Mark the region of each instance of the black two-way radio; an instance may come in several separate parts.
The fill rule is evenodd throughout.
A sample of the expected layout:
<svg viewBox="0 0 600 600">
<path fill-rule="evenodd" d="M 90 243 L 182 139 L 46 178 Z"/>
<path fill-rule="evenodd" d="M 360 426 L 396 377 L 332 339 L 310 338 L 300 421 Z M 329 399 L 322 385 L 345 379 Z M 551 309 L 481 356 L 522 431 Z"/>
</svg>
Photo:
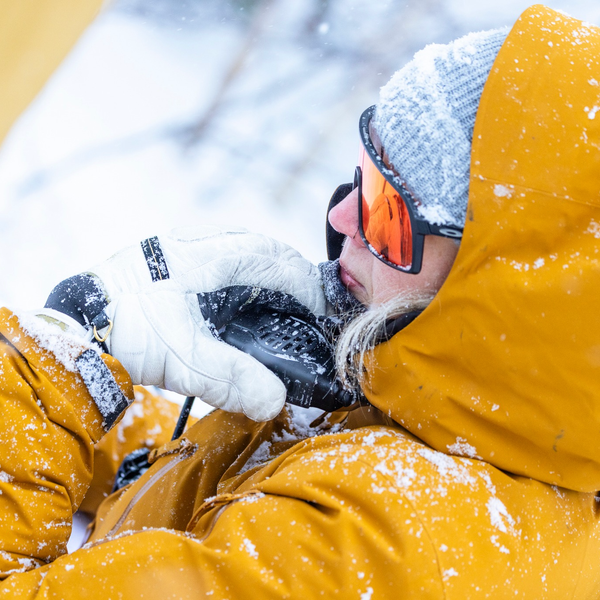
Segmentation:
<svg viewBox="0 0 600 600">
<path fill-rule="evenodd" d="M 211 326 L 215 335 L 227 343 L 252 356 L 280 378 L 287 390 L 286 402 L 303 407 L 317 407 L 329 412 L 352 405 L 357 399 L 355 393 L 343 388 L 336 376 L 332 332 L 335 327 L 334 322 L 323 317 L 317 317 L 291 296 L 282 293 L 260 288 L 234 286 L 208 294 L 198 294 L 201 309 L 204 317 Z"/>
<path fill-rule="evenodd" d="M 335 369 L 333 339 L 341 324 L 336 318 L 317 317 L 291 296 L 270 290 L 244 286 L 234 286 L 213 292 L 197 294 L 203 317 L 215 336 L 225 342 L 252 356 L 279 377 L 286 387 L 286 402 L 305 408 L 314 407 L 330 412 L 353 405 L 361 399 L 359 393 L 345 389 L 337 377 Z M 134 481 L 149 468 L 147 447 L 135 451 L 125 458 L 116 475 L 113 492 Z M 195 397 L 187 397 L 183 405 L 172 438 L 177 439 L 183 434 Z"/>
</svg>

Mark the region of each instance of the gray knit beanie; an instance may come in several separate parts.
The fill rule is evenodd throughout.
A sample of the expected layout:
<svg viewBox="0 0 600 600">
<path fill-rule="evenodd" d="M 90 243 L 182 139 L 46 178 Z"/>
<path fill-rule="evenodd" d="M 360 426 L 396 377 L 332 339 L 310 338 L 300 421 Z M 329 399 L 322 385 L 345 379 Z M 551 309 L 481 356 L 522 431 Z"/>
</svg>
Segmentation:
<svg viewBox="0 0 600 600">
<path fill-rule="evenodd" d="M 417 53 L 412 60 L 396 73 L 382 89 L 374 118 L 374 126 L 392 165 L 418 203 L 418 214 L 433 224 L 464 227 L 468 196 L 471 146 L 476 114 L 483 88 L 498 52 L 508 33 L 508 28 L 494 30 L 469 34 L 446 45 L 432 44 Z"/>
</svg>

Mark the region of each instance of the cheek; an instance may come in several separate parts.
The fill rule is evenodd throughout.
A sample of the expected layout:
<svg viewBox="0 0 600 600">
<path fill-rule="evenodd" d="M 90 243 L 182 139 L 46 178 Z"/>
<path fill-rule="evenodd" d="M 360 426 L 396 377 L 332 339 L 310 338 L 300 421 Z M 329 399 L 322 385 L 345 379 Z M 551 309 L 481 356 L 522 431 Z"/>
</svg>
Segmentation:
<svg viewBox="0 0 600 600">
<path fill-rule="evenodd" d="M 399 294 L 409 291 L 415 287 L 418 283 L 416 280 L 417 276 L 407 274 L 392 268 L 386 265 L 381 261 L 376 259 L 373 265 L 372 290 L 372 294 L 371 305 L 380 305 L 390 300 Z"/>
<path fill-rule="evenodd" d="M 451 240 L 444 238 L 434 238 L 434 236 L 427 236 L 425 244 L 422 272 L 416 275 L 406 273 L 390 267 L 369 253 L 373 260 L 370 264 L 370 279 L 371 285 L 368 304 L 373 305 L 379 305 L 401 294 L 408 294 L 415 297 L 427 297 L 435 295 L 446 279 L 455 259 L 459 247 Z"/>
<path fill-rule="evenodd" d="M 371 305 L 380 305 L 399 295 L 424 296 L 434 295 L 445 280 L 447 272 L 446 268 L 441 269 L 437 268 L 426 267 L 418 274 L 410 274 L 391 268 L 381 261 L 377 260 L 374 266 L 372 280 L 373 284 Z"/>
</svg>

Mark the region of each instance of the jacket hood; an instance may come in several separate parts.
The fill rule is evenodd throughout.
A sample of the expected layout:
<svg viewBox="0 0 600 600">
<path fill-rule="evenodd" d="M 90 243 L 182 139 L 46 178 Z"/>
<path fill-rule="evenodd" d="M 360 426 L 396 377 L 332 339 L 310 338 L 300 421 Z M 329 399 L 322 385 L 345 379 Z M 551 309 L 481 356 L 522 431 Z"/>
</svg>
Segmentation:
<svg viewBox="0 0 600 600">
<path fill-rule="evenodd" d="M 484 88 L 477 115 L 472 146 L 468 215 L 461 246 L 449 277 L 429 307 L 415 321 L 387 342 L 376 347 L 370 358 L 367 396 L 372 403 L 436 450 L 485 460 L 503 470 L 578 491 L 600 490 L 600 319 L 597 314 L 600 300 L 600 29 L 537 4 L 527 10 L 513 27 L 499 53 Z"/>
</svg>

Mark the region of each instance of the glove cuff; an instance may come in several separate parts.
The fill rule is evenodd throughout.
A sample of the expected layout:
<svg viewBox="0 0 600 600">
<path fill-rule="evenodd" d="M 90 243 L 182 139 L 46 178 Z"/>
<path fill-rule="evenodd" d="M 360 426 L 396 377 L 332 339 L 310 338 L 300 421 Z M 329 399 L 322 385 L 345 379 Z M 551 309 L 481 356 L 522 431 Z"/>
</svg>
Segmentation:
<svg viewBox="0 0 600 600">
<path fill-rule="evenodd" d="M 104 309 L 108 304 L 106 295 L 99 279 L 94 275 L 87 273 L 82 273 L 62 281 L 52 290 L 45 304 L 44 308 L 52 309 L 64 314 L 76 321 L 84 327 L 89 328 L 92 322 Z"/>
<path fill-rule="evenodd" d="M 94 326 L 98 331 L 108 325 L 104 309 L 108 304 L 107 297 L 99 279 L 94 274 L 84 273 L 69 278 L 58 284 L 49 295 L 44 308 L 39 314 L 46 314 L 73 327 L 76 322 L 84 331 L 83 335 L 79 333 L 81 337 L 98 345 L 103 352 L 108 352 L 106 345 L 102 342 L 96 342 L 92 333 Z"/>
</svg>

